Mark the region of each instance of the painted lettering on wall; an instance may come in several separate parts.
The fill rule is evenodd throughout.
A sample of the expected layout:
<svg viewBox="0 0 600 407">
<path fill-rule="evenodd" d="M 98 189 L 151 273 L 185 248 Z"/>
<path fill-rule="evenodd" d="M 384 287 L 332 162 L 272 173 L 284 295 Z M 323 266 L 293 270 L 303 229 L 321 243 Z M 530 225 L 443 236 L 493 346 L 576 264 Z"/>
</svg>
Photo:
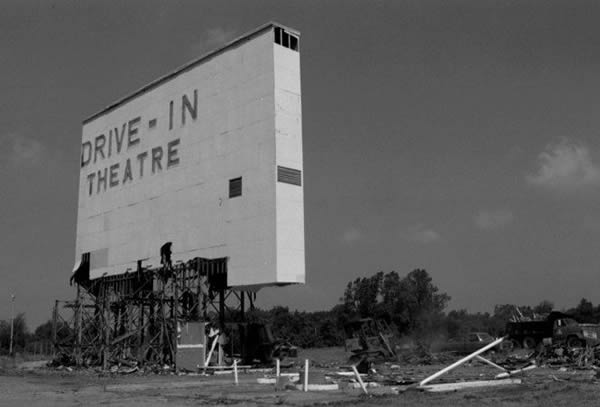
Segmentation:
<svg viewBox="0 0 600 407">
<path fill-rule="evenodd" d="M 171 140 L 164 145 L 154 146 L 144 151 L 137 151 L 144 134 L 143 128 L 146 121 L 142 116 L 137 116 L 123 123 L 119 123 L 108 130 L 83 143 L 81 149 L 81 169 L 91 165 L 121 154 L 125 155 L 124 160 L 90 172 L 86 176 L 88 195 L 99 194 L 113 188 L 133 182 L 134 180 L 157 174 L 175 167 L 180 163 L 179 151 L 180 139 L 176 138 Z M 197 89 L 189 94 L 185 94 L 178 100 L 168 102 L 168 130 L 171 131 L 177 125 L 182 127 L 191 122 L 196 120 L 198 116 L 198 110 Z M 157 118 L 153 117 L 147 120 L 149 130 L 157 127 Z M 180 115 L 175 112 L 176 108 L 180 110 Z"/>
</svg>

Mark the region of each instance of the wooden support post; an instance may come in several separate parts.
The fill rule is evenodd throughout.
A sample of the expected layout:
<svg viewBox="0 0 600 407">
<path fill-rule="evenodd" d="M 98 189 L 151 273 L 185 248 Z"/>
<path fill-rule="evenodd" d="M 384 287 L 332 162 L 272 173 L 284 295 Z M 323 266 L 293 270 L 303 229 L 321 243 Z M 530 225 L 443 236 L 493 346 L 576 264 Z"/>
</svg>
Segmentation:
<svg viewBox="0 0 600 407">
<path fill-rule="evenodd" d="M 303 391 L 306 392 L 308 391 L 308 386 L 309 368 L 309 360 L 305 358 L 304 380 L 304 384 Z"/>
<path fill-rule="evenodd" d="M 248 296 L 250 304 L 250 310 L 254 310 L 254 307 L 255 293 L 248 293 Z"/>
<path fill-rule="evenodd" d="M 139 299 L 138 302 L 139 321 L 139 325 L 136 343 L 137 349 L 137 357 L 138 363 L 142 363 L 143 361 L 142 347 L 144 342 L 144 306 L 143 299 Z"/>
<path fill-rule="evenodd" d="M 222 345 L 219 340 L 218 346 L 217 361 L 217 365 L 220 366 L 224 366 L 224 349 L 223 345 Z"/>
<path fill-rule="evenodd" d="M 246 320 L 245 315 L 245 298 L 246 294 L 245 291 L 241 291 L 240 305 L 241 313 L 241 321 L 243 321 L 244 322 Z"/>
<path fill-rule="evenodd" d="M 81 288 L 79 284 L 77 284 L 77 290 L 75 306 L 75 330 L 76 334 L 75 355 L 76 365 L 79 366 L 83 365 L 81 343 L 82 345 L 82 313 L 81 292 Z"/>
<path fill-rule="evenodd" d="M 101 325 L 101 331 L 103 334 L 104 347 L 103 352 L 103 370 L 109 370 L 110 348 L 111 344 L 110 343 L 111 332 L 110 309 L 108 299 L 106 295 L 102 299 L 102 305 L 103 309 Z"/>
<path fill-rule="evenodd" d="M 220 288 L 219 293 L 219 327 L 222 331 L 224 329 L 225 321 L 225 290 Z"/>
<path fill-rule="evenodd" d="M 206 289 L 202 291 L 202 310 L 203 320 L 206 321 L 208 320 L 208 301 L 209 291 L 207 287 Z M 206 276 L 202 277 L 198 278 L 203 278 L 204 282 L 208 288 L 208 280 Z"/>
<path fill-rule="evenodd" d="M 176 366 L 177 338 L 178 312 L 179 314 L 179 290 L 178 290 L 181 267 L 177 266 L 176 267 L 170 266 L 170 271 L 172 275 L 172 280 L 173 296 L 171 306 L 172 328 L 169 337 L 168 336 L 171 363 Z"/>
<path fill-rule="evenodd" d="M 234 359 L 233 365 L 234 371 L 234 381 L 235 385 L 239 385 L 238 376 L 237 359 Z"/>
<path fill-rule="evenodd" d="M 166 335 L 165 328 L 166 319 L 165 310 L 165 303 L 164 288 L 164 284 L 162 293 L 161 291 L 161 296 L 158 302 L 159 310 L 160 326 L 159 349 L 161 353 L 161 362 L 164 363 L 164 356 L 162 354 L 164 347 L 164 339 Z"/>
</svg>

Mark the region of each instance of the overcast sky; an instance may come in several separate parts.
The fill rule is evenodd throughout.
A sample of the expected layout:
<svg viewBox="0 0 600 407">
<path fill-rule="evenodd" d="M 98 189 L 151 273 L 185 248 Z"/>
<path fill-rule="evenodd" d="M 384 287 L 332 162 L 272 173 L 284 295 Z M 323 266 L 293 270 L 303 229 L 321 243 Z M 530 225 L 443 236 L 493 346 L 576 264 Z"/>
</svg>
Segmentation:
<svg viewBox="0 0 600 407">
<path fill-rule="evenodd" d="M 16 311 L 25 312 L 31 328 L 49 318 L 55 298 L 73 299 L 68 280 L 73 266 L 82 120 L 106 105 L 207 51 L 272 19 L 301 31 L 307 285 L 259 291 L 260 306 L 282 305 L 307 310 L 327 309 L 337 303 L 348 280 L 394 269 L 403 275 L 416 268 L 426 268 L 436 284 L 453 298 L 449 307 L 488 312 L 498 303 L 535 304 L 546 298 L 560 307 L 573 306 L 584 296 L 596 304 L 600 301 L 600 8 L 600 1 L 487 1 L 483 0 L 397 1 L 214 1 L 46 1 L 3 0 L 0 9 L 0 319 L 9 318 L 10 292 L 16 293 Z"/>
</svg>

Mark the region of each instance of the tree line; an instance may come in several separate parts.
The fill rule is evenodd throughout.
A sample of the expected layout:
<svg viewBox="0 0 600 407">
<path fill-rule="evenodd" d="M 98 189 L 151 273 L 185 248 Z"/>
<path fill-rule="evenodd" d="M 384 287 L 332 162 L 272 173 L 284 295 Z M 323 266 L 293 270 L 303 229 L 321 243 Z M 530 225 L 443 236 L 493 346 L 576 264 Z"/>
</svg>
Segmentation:
<svg viewBox="0 0 600 407">
<path fill-rule="evenodd" d="M 361 318 L 372 318 L 385 321 L 394 327 L 401 337 L 407 337 L 419 344 L 427 346 L 436 340 L 461 336 L 471 332 L 485 332 L 497 337 L 504 335 L 506 324 L 516 315 L 533 318 L 542 316 L 554 310 L 554 304 L 546 299 L 535 305 L 497 304 L 492 312 L 470 312 L 465 309 L 445 311 L 451 298 L 447 293 L 440 291 L 427 271 L 423 269 L 415 269 L 403 277 L 395 271 L 386 273 L 379 272 L 369 277 L 360 277 L 347 283 L 343 295 L 338 304 L 328 311 L 311 312 L 291 311 L 286 307 L 276 307 L 267 311 L 259 311 L 261 319 L 271 323 L 274 335 L 301 347 L 343 346 L 345 335 L 344 326 L 351 321 Z M 576 306 L 561 311 L 574 317 L 577 321 L 585 323 L 598 323 L 600 319 L 600 304 L 596 306 L 589 300 L 582 298 Z"/>
<path fill-rule="evenodd" d="M 415 269 L 403 277 L 395 271 L 378 273 L 368 277 L 360 277 L 348 282 L 339 303 L 327 311 L 290 311 L 288 307 L 276 306 L 268 310 L 256 309 L 249 313 L 249 319 L 269 323 L 275 337 L 303 348 L 337 346 L 344 345 L 345 333 L 344 327 L 350 322 L 362 318 L 372 318 L 385 321 L 396 329 L 399 335 L 409 337 L 418 343 L 427 344 L 437 339 L 460 336 L 469 332 L 487 332 L 494 336 L 502 336 L 507 322 L 518 312 L 526 316 L 542 315 L 554 310 L 554 304 L 546 299 L 536 305 L 499 304 L 495 306 L 492 313 L 484 312 L 471 313 L 464 309 L 445 311 L 451 296 L 439 290 L 425 269 Z M 32 350 L 32 344 L 51 342 L 52 337 L 52 320 L 43 323 L 32 332 L 28 330 L 24 314 L 18 314 L 14 321 L 13 349 L 17 352 Z M 577 321 L 585 323 L 597 323 L 600 319 L 600 305 L 595 305 L 583 297 L 576 306 L 562 311 L 573 316 Z M 0 354 L 7 354 L 10 344 L 10 321 L 0 321 Z"/>
<path fill-rule="evenodd" d="M 39 326 L 32 332 L 29 331 L 24 312 L 15 316 L 13 323 L 13 352 L 43 353 L 48 354 L 52 352 L 52 321 L 49 320 Z M 11 320 L 0 320 L 0 355 L 9 353 L 10 346 L 11 324 Z"/>
</svg>

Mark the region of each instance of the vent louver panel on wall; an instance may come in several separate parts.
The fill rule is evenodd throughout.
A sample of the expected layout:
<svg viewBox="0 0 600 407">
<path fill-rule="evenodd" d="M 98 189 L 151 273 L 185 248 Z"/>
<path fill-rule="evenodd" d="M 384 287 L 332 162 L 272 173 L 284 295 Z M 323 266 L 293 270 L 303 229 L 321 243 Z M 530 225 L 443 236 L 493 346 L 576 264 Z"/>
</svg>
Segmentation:
<svg viewBox="0 0 600 407">
<path fill-rule="evenodd" d="M 301 171 L 299 170 L 281 166 L 277 166 L 277 178 L 278 182 L 281 182 L 290 184 L 300 186 L 302 185 L 301 178 Z"/>
<path fill-rule="evenodd" d="M 242 195 L 242 179 L 240 176 L 239 178 L 231 179 L 229 182 L 229 198 L 237 197 Z"/>
</svg>

